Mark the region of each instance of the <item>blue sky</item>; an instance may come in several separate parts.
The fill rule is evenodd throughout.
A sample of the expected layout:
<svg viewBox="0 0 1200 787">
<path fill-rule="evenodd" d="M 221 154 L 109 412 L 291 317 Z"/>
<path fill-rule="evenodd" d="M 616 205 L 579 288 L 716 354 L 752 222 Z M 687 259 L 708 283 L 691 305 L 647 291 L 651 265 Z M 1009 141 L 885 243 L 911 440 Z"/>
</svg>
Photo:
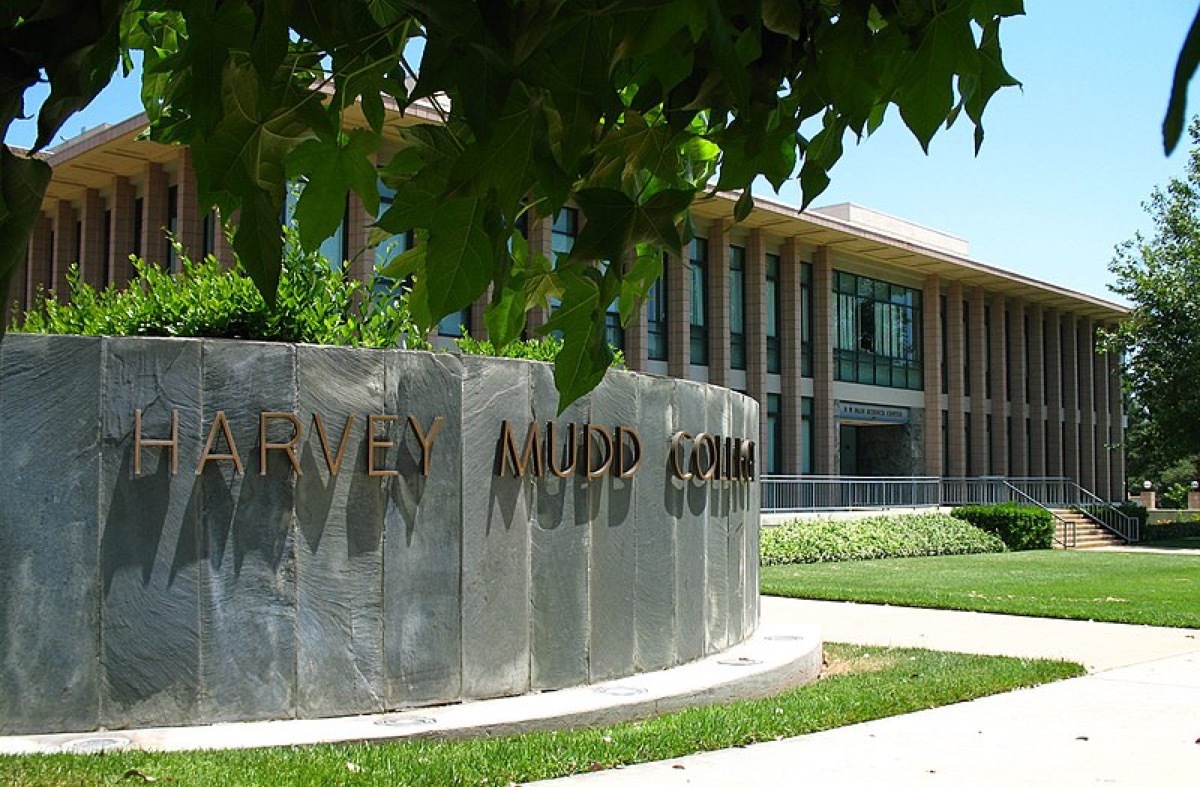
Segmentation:
<svg viewBox="0 0 1200 787">
<path fill-rule="evenodd" d="M 894 112 L 876 135 L 856 146 L 851 140 L 827 190 L 814 204 L 853 202 L 966 238 L 974 259 L 1111 300 L 1107 267 L 1115 245 L 1150 227 L 1141 206 L 1154 187 L 1183 172 L 1186 143 L 1169 160 L 1162 152 L 1161 127 L 1176 56 L 1197 7 L 1186 0 L 1147 0 L 1134 4 L 1112 0 L 1026 0 L 1027 16 L 1006 21 L 1001 32 L 1006 63 L 1025 88 L 1001 91 L 984 114 L 987 134 L 980 156 L 974 156 L 971 129 L 964 121 L 935 138 L 926 157 Z M 120 121 L 139 110 L 136 81 L 117 79 L 91 107 L 67 121 L 61 136 L 70 137 L 101 123 Z M 31 122 L 9 131 L 8 143 L 30 145 L 34 132 Z M 1200 113 L 1200 78 L 1189 92 L 1189 114 Z M 798 205 L 798 190 L 792 187 L 781 194 L 784 200 Z"/>
</svg>

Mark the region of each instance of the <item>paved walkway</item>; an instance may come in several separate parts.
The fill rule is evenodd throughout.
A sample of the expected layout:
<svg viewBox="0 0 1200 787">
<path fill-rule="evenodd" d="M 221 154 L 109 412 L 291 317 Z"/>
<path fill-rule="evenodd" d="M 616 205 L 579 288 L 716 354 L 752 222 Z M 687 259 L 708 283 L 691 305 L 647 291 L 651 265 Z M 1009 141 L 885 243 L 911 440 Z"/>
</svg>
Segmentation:
<svg viewBox="0 0 1200 787">
<path fill-rule="evenodd" d="M 1034 688 L 780 741 L 538 783 L 542 787 L 708 786 L 759 785 L 1055 785 L 1200 785 L 1200 631 L 881 606 L 763 598 L 764 623 L 800 620 L 821 624 L 824 640 L 869 644 L 915 646 L 982 653 L 1060 657 L 1082 662 L 1092 671 L 1087 676 Z"/>
</svg>

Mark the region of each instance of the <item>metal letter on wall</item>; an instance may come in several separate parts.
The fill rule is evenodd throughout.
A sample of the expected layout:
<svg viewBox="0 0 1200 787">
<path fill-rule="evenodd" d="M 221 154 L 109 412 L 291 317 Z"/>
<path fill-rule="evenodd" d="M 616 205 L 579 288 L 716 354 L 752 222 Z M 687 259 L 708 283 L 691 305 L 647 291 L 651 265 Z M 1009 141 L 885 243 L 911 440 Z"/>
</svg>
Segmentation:
<svg viewBox="0 0 1200 787">
<path fill-rule="evenodd" d="M 316 425 L 319 441 L 328 467 L 332 476 L 338 475 L 347 445 L 347 440 L 355 420 L 355 415 L 352 413 L 348 415 L 336 455 L 331 456 L 324 426 L 323 421 L 319 413 L 313 412 L 313 419 Z"/>
<path fill-rule="evenodd" d="M 243 465 L 226 417 L 223 410 L 217 410 L 203 452 L 196 471 L 196 475 L 201 475 L 209 461 L 233 461 L 237 473 L 244 473 Z M 229 453 L 221 454 L 212 453 L 212 449 L 216 439 L 218 426 L 222 432 L 229 449 Z"/>
<path fill-rule="evenodd" d="M 176 475 L 178 471 L 178 409 L 173 409 L 171 413 L 171 437 L 167 439 L 143 439 L 142 434 L 142 409 L 135 409 L 134 452 L 134 477 L 141 476 L 141 447 L 169 447 L 171 451 L 171 475 Z"/>
<path fill-rule="evenodd" d="M 295 455 L 294 448 L 301 438 L 303 429 L 300 420 L 295 414 L 287 412 L 261 412 L 260 417 L 260 431 L 259 435 L 260 453 L 260 476 L 267 476 L 267 450 L 281 450 L 285 452 L 297 476 L 302 475 L 300 464 Z M 290 421 L 293 427 L 293 433 L 290 439 L 284 443 L 273 443 L 268 440 L 267 433 L 267 422 L 274 419 L 281 419 Z"/>
</svg>

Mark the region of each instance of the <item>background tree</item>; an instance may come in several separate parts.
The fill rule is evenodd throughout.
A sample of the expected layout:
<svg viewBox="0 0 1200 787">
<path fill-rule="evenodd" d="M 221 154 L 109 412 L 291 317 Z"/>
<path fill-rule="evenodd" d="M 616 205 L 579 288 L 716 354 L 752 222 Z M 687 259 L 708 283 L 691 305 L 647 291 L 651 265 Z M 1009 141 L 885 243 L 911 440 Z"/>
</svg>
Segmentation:
<svg viewBox="0 0 1200 787">
<path fill-rule="evenodd" d="M 1200 315 L 1200 120 L 1195 120 L 1188 129 L 1193 142 L 1183 178 L 1172 179 L 1165 188 L 1155 190 L 1145 207 L 1154 223 L 1153 236 L 1146 238 L 1139 234 L 1119 247 L 1109 269 L 1118 277 L 1112 289 L 1132 302 L 1132 312 L 1114 337 L 1120 349 L 1126 353 L 1125 378 L 1131 400 L 1130 469 L 1143 468 L 1140 477 L 1159 480 L 1148 473 L 1161 473 L 1169 466 L 1200 455 L 1200 329 L 1197 320 Z"/>
<path fill-rule="evenodd" d="M 762 175 L 777 189 L 798 171 L 805 205 L 825 188 L 848 131 L 861 137 L 879 126 L 891 106 L 924 147 L 939 128 L 965 115 L 982 143 L 982 112 L 997 89 L 1017 84 L 1002 65 L 1000 21 L 1023 11 L 1018 0 L 206 0 L 14 0 L 0 14 L 0 128 L 18 114 L 24 90 L 44 75 L 52 93 L 41 109 L 36 150 L 47 145 L 70 112 L 88 103 L 111 77 L 119 57 L 140 51 L 150 139 L 191 146 L 202 203 L 239 216 L 232 243 L 243 265 L 269 300 L 277 288 L 282 248 L 279 224 L 288 179 L 308 182 L 295 209 L 302 243 L 310 249 L 334 231 L 352 190 L 372 213 L 379 207 L 377 178 L 398 190 L 395 202 L 377 221 L 381 233 L 417 232 L 421 242 L 387 272 L 414 277 L 410 305 L 417 322 L 426 327 L 490 291 L 488 334 L 500 345 L 520 335 L 528 309 L 561 300 L 545 328 L 565 339 L 554 370 L 562 407 L 597 384 L 612 357 L 604 339 L 605 309 L 616 300 L 626 321 L 662 270 L 660 248 L 680 254 L 690 235 L 686 209 L 710 190 L 743 190 L 734 214 L 739 220 L 752 210 L 751 183 Z M 4 150 L 0 159 L 0 281 L 16 267 L 49 175 L 44 165 Z M 554 264 L 530 250 L 517 229 L 524 210 L 551 216 L 569 201 L 580 208 L 585 223 L 569 257 Z M 398 150 L 377 162 L 389 103 L 407 114 L 419 103 L 427 120 L 400 127 Z M 366 123 L 350 128 L 345 113 L 359 106 Z M 406 58 L 417 40 L 423 44 L 419 65 Z"/>
</svg>

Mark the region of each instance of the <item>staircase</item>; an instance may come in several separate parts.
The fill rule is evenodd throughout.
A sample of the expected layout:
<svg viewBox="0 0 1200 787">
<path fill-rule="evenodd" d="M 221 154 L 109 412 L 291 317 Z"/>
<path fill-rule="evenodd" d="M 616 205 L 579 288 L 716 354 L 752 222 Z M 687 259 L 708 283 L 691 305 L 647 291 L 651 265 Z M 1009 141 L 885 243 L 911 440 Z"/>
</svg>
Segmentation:
<svg viewBox="0 0 1200 787">
<path fill-rule="evenodd" d="M 1113 533 L 1081 513 L 1067 509 L 1055 509 L 1054 513 L 1060 518 L 1068 523 L 1068 527 L 1073 524 L 1075 531 L 1075 540 L 1073 544 L 1070 540 L 1069 532 L 1064 540 L 1075 549 L 1085 549 L 1110 546 L 1120 546 L 1126 543 L 1124 539 Z M 1054 546 L 1058 548 L 1065 548 L 1057 541 Z M 1063 526 L 1059 521 L 1060 532 Z"/>
</svg>

